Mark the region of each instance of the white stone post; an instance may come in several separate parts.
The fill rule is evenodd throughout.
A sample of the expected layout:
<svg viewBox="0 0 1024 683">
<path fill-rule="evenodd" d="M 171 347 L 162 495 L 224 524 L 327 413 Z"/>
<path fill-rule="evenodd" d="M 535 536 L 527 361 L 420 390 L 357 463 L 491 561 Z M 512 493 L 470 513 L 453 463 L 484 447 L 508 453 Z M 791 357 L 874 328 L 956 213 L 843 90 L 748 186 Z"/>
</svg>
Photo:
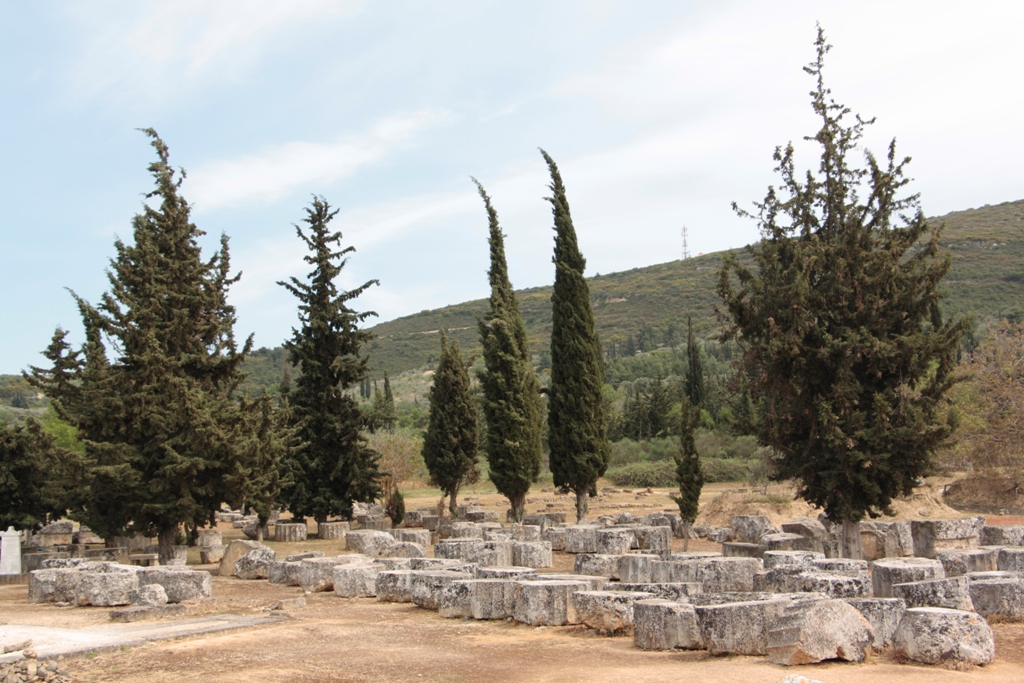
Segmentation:
<svg viewBox="0 0 1024 683">
<path fill-rule="evenodd" d="M 2 544 L 0 544 L 0 575 L 20 575 L 22 567 L 21 562 L 21 552 L 20 533 L 13 528 L 13 526 L 9 526 L 8 530 L 0 533 L 0 537 L 2 537 Z"/>
</svg>

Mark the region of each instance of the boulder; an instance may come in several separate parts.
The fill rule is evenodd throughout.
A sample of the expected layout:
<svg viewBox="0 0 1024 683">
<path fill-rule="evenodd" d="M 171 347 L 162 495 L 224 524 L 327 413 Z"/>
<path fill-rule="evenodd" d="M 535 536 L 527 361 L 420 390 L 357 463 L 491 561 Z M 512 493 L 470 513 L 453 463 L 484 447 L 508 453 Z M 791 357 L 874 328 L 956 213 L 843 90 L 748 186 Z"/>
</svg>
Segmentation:
<svg viewBox="0 0 1024 683">
<path fill-rule="evenodd" d="M 611 635 L 626 633 L 633 628 L 633 606 L 635 601 L 658 597 L 654 594 L 642 592 L 598 591 L 583 591 L 575 591 L 572 595 L 573 606 L 580 622 L 602 634 Z"/>
<path fill-rule="evenodd" d="M 374 581 L 373 592 L 379 602 L 396 602 L 403 603 L 412 601 L 411 588 L 411 577 L 415 570 L 384 570 L 377 573 Z M 335 591 L 338 592 L 339 577 L 335 577 Z M 356 580 L 355 574 L 352 580 Z"/>
<path fill-rule="evenodd" d="M 927 664 L 937 664 L 953 662 L 983 665 L 991 662 L 995 656 L 995 648 L 993 632 L 983 617 L 976 613 L 932 607 L 907 608 L 893 639 L 895 651 L 910 660 Z"/>
<path fill-rule="evenodd" d="M 898 597 L 893 593 L 892 586 L 896 584 L 906 583 L 945 578 L 945 573 L 941 563 L 937 560 L 918 557 L 907 557 L 903 558 L 887 558 L 875 561 L 872 567 L 873 597 Z"/>
<path fill-rule="evenodd" d="M 911 531 L 913 538 L 915 556 L 932 559 L 939 550 L 974 548 L 979 547 L 981 530 L 984 525 L 984 517 L 976 517 L 942 520 L 915 520 L 911 522 Z"/>
<path fill-rule="evenodd" d="M 513 541 L 512 546 L 512 564 L 519 567 L 540 568 L 548 568 L 553 566 L 552 544 L 548 541 Z M 532 527 L 538 529 L 540 527 Z"/>
<path fill-rule="evenodd" d="M 227 550 L 227 546 L 221 545 L 200 546 L 200 562 L 203 564 L 219 564 L 225 555 Z"/>
<path fill-rule="evenodd" d="M 704 649 L 704 643 L 693 606 L 662 599 L 647 599 L 638 601 L 633 604 L 634 645 L 645 650 L 698 649 Z"/>
<path fill-rule="evenodd" d="M 518 581 L 517 584 L 513 617 L 518 622 L 535 626 L 558 626 L 579 623 L 579 618 L 573 605 L 572 594 L 577 591 L 584 591 L 589 589 L 588 583 L 584 581 L 554 580 Z"/>
<path fill-rule="evenodd" d="M 595 532 L 595 543 L 596 553 L 601 554 L 619 555 L 627 553 L 633 547 L 636 542 L 636 538 L 633 529 L 628 527 L 619 528 L 613 527 L 612 528 L 600 529 Z"/>
<path fill-rule="evenodd" d="M 601 576 L 611 579 L 619 578 L 619 567 L 620 559 L 624 556 L 617 554 L 580 553 L 576 555 L 574 565 L 573 574 Z"/>
<path fill-rule="evenodd" d="M 947 577 L 965 575 L 969 573 L 993 571 L 997 570 L 998 551 L 994 548 L 978 548 L 976 549 L 957 549 L 943 550 L 936 552 L 936 559 L 941 562 Z"/>
<path fill-rule="evenodd" d="M 774 533 L 776 530 L 767 517 L 759 515 L 736 515 L 731 518 L 731 526 L 735 533 L 736 540 L 740 542 L 758 544 L 763 536 L 767 534 Z"/>
<path fill-rule="evenodd" d="M 800 591 L 818 593 L 833 598 L 864 598 L 872 596 L 872 584 L 868 575 L 852 576 L 823 572 L 809 572 L 801 575 L 800 580 Z"/>
<path fill-rule="evenodd" d="M 361 529 L 354 531 L 349 531 L 346 535 L 346 542 L 348 549 L 372 558 L 387 556 L 389 550 L 398 543 L 388 531 L 369 529 Z"/>
<path fill-rule="evenodd" d="M 1004 526 L 984 525 L 981 530 L 980 546 L 1024 546 L 1024 526 Z"/>
<path fill-rule="evenodd" d="M 589 525 L 574 525 L 564 527 L 565 543 L 565 552 L 570 553 L 597 553 L 597 527 Z"/>
<path fill-rule="evenodd" d="M 769 631 L 791 604 L 791 599 L 780 599 L 729 603 L 717 605 L 698 606 L 694 608 L 703 641 L 712 654 L 728 654 L 763 655 L 767 653 Z"/>
<path fill-rule="evenodd" d="M 643 592 L 652 594 L 656 598 L 670 600 L 675 602 L 688 603 L 691 597 L 702 593 L 702 586 L 698 583 L 612 583 L 605 586 L 610 590 L 632 592 Z"/>
<path fill-rule="evenodd" d="M 893 584 L 892 589 L 893 597 L 902 598 L 909 608 L 924 607 L 939 607 L 955 610 L 974 611 L 972 604 L 966 575 L 949 578 L 937 579 L 908 583 Z"/>
<path fill-rule="evenodd" d="M 164 589 L 169 603 L 178 603 L 210 597 L 212 590 L 212 580 L 210 572 L 187 569 L 153 568 L 142 568 L 137 572 L 139 586 L 158 585 Z"/>
<path fill-rule="evenodd" d="M 831 599 L 811 602 L 797 602 L 787 607 L 780 620 L 769 633 L 767 651 L 769 660 L 777 664 L 788 665 L 808 664 L 835 659 L 859 662 L 863 661 L 875 635 L 870 624 L 858 610 L 842 600 Z"/>
<path fill-rule="evenodd" d="M 235 562 L 232 573 L 237 578 L 249 580 L 256 579 L 264 579 L 268 578 L 269 565 L 276 560 L 276 552 L 265 546 L 261 546 L 243 555 Z"/>
<path fill-rule="evenodd" d="M 906 603 L 900 598 L 852 598 L 845 601 L 861 613 L 872 627 L 873 632 L 872 647 L 879 650 L 892 644 L 893 637 L 906 609 Z"/>
<path fill-rule="evenodd" d="M 221 559 L 219 568 L 218 575 L 223 576 L 232 576 L 235 564 L 240 557 L 254 550 L 268 547 L 256 541 L 242 540 L 233 540 L 228 547 L 226 551 Z"/>
<path fill-rule="evenodd" d="M 134 606 L 147 606 L 166 605 L 168 602 L 168 596 L 163 586 L 156 584 L 149 584 L 130 591 L 128 595 L 130 604 Z"/>
</svg>

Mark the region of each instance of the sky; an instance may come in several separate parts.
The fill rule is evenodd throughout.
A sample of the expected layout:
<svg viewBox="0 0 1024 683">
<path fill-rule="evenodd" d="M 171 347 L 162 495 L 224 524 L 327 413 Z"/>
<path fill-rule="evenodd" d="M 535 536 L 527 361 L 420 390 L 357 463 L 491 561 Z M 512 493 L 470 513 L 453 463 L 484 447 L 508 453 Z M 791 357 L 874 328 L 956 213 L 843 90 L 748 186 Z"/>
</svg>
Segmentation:
<svg viewBox="0 0 1024 683">
<path fill-rule="evenodd" d="M 757 225 L 733 213 L 732 201 L 749 208 L 774 181 L 772 151 L 794 140 L 801 167 L 816 167 L 817 157 L 801 139 L 816 130 L 808 94 L 814 83 L 801 68 L 813 59 L 817 21 L 834 47 L 826 60 L 826 81 L 837 100 L 875 121 L 864 144 L 881 156 L 894 136 L 928 216 L 1024 198 L 1024 78 L 1024 2 L 794 2 L 532 1 L 360 2 L 356 0 L 179 0 L 172 2 L 121 0 L 0 2 L 0 374 L 47 363 L 41 354 L 58 325 L 82 340 L 80 320 L 68 289 L 93 302 L 102 295 L 115 239 L 131 242 L 131 224 L 153 182 L 146 169 L 155 156 L 140 128 L 154 127 L 170 148 L 171 162 L 188 173 L 182 189 L 210 254 L 224 233 L 230 237 L 232 267 L 243 274 L 228 298 L 238 311 L 237 336 L 255 335 L 255 347 L 279 345 L 297 324 L 296 300 L 276 282 L 309 271 L 295 230 L 315 194 L 340 211 L 332 224 L 355 249 L 338 278 L 347 290 L 373 278 L 381 281 L 353 302 L 355 309 L 377 311 L 377 322 L 488 295 L 487 220 L 470 175 L 484 183 L 502 220 L 511 280 L 517 288 L 551 284 L 553 235 L 542 147 L 559 163 L 589 276 L 680 259 L 684 225 L 691 255 L 738 247 L 758 239 Z"/>
</svg>

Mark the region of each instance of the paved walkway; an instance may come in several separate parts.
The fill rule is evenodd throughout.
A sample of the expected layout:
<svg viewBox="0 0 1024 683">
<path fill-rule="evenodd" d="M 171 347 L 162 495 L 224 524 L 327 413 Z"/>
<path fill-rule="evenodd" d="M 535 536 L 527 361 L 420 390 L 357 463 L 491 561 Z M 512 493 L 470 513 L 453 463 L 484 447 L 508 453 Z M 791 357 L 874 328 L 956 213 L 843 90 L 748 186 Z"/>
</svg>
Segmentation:
<svg viewBox="0 0 1024 683">
<path fill-rule="evenodd" d="M 253 617 L 225 614 L 184 620 L 126 624 L 114 624 L 74 629 L 17 624 L 13 625 L 0 625 L 0 653 L 4 647 L 22 643 L 29 639 L 41 659 L 63 655 L 68 655 L 121 646 L 135 646 L 151 641 L 273 624 L 288 618 L 283 615 L 271 615 L 263 617 Z M 0 663 L 22 659 L 22 651 L 0 654 Z"/>
</svg>

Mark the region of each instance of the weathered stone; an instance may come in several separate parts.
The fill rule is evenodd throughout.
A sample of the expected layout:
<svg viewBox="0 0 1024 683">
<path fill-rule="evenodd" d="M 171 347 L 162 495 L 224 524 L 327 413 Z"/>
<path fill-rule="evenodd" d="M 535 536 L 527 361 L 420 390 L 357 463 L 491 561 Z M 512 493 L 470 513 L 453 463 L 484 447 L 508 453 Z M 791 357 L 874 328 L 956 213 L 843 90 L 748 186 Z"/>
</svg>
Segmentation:
<svg viewBox="0 0 1024 683">
<path fill-rule="evenodd" d="M 542 529 L 541 525 L 525 524 L 516 525 L 511 528 L 512 534 L 512 540 L 524 542 L 538 542 L 544 539 L 541 538 Z"/>
<path fill-rule="evenodd" d="M 704 642 L 697 622 L 694 606 L 661 599 L 646 599 L 633 603 L 634 644 L 641 649 L 649 650 L 692 649 L 704 649 Z"/>
<path fill-rule="evenodd" d="M 505 619 L 513 617 L 518 586 L 516 582 L 497 578 L 480 578 L 473 583 L 470 601 L 470 609 L 472 618 L 480 620 Z"/>
<path fill-rule="evenodd" d="M 963 576 L 948 578 L 936 579 L 907 583 L 892 584 L 893 597 L 903 598 L 907 604 L 908 608 L 925 607 L 938 607 L 955 610 L 973 611 L 973 606 L 971 601 L 967 577 Z"/>
<path fill-rule="evenodd" d="M 438 609 L 438 601 L 443 587 L 454 581 L 465 581 L 473 578 L 472 574 L 467 572 L 447 571 L 426 571 L 413 571 L 410 578 L 410 589 L 412 602 L 422 608 L 434 610 Z"/>
<path fill-rule="evenodd" d="M 736 540 L 740 542 L 756 544 L 760 542 L 762 536 L 776 531 L 767 517 L 758 515 L 736 515 L 731 518 L 731 526 L 735 533 Z"/>
<path fill-rule="evenodd" d="M 428 530 L 422 529 L 408 529 L 400 528 L 390 530 L 391 535 L 399 542 L 409 542 L 418 544 L 424 547 L 431 545 L 431 534 Z"/>
<path fill-rule="evenodd" d="M 898 521 L 889 524 L 886 531 L 885 546 L 885 557 L 902 557 L 913 556 L 914 552 L 912 529 L 911 521 Z"/>
<path fill-rule="evenodd" d="M 280 600 L 271 608 L 274 610 L 290 610 L 303 608 L 307 606 L 307 601 L 305 597 L 299 597 L 295 598 L 288 598 Z"/>
<path fill-rule="evenodd" d="M 722 544 L 722 550 L 721 555 L 727 557 L 756 558 L 761 558 L 765 549 L 758 544 L 742 542 L 726 542 Z"/>
<path fill-rule="evenodd" d="M 852 576 L 823 572 L 809 572 L 800 575 L 800 590 L 808 592 L 818 593 L 833 598 L 866 598 L 872 596 L 872 584 L 868 575 Z"/>
<path fill-rule="evenodd" d="M 428 570 L 446 569 L 459 567 L 463 567 L 466 563 L 461 560 L 448 558 L 436 557 L 433 558 L 427 557 L 421 558 L 409 558 L 409 568 L 413 570 Z"/>
<path fill-rule="evenodd" d="M 432 531 L 438 531 L 441 519 L 437 514 L 423 513 L 421 516 L 420 523 L 424 529 Z"/>
<path fill-rule="evenodd" d="M 273 561 L 268 567 L 268 574 L 267 578 L 269 583 L 285 585 L 298 585 L 298 570 L 299 562 L 279 561 Z"/>
<path fill-rule="evenodd" d="M 995 657 L 994 635 L 986 620 L 977 613 L 930 607 L 907 609 L 893 638 L 893 644 L 896 651 L 910 660 L 927 664 L 938 664 L 948 662 L 961 662 L 977 665 L 989 664 Z"/>
<path fill-rule="evenodd" d="M 609 582 L 609 578 L 602 576 L 570 574 L 539 574 L 531 580 L 538 581 L 584 582 L 587 586 L 586 590 L 603 590 Z"/>
<path fill-rule="evenodd" d="M 469 544 L 465 544 L 465 551 L 462 557 L 464 561 L 482 566 L 513 566 L 513 541 L 504 540 L 494 541 L 480 541 L 471 539 Z"/>
<path fill-rule="evenodd" d="M 987 618 L 995 616 L 1008 621 L 1017 621 L 1024 620 L 1024 581 L 1018 578 L 1010 579 L 994 579 L 969 581 L 968 587 L 972 605 L 975 611 Z"/>
<path fill-rule="evenodd" d="M 402 524 L 407 528 L 412 527 L 422 527 L 422 517 L 425 511 L 421 510 L 408 510 L 405 514 Z"/>
<path fill-rule="evenodd" d="M 981 546 L 1024 546 L 1024 526 L 1004 526 L 986 525 L 982 527 L 980 542 Z"/>
<path fill-rule="evenodd" d="M 762 561 L 751 558 L 736 558 L 723 557 L 695 560 L 698 565 L 696 579 L 690 579 L 680 576 L 679 581 L 686 582 L 694 580 L 701 583 L 705 592 L 730 592 L 751 591 L 753 587 L 753 575 L 762 569 Z"/>
<path fill-rule="evenodd" d="M 223 545 L 223 536 L 221 531 L 217 529 L 199 529 L 197 532 L 197 542 L 200 547 L 206 547 L 219 546 Z"/>
<path fill-rule="evenodd" d="M 799 517 L 782 523 L 780 527 L 783 532 L 788 533 L 797 534 L 806 538 L 818 541 L 830 540 L 830 535 L 822 523 L 817 520 L 807 517 Z"/>
<path fill-rule="evenodd" d="M 111 621 L 119 623 L 128 623 L 146 620 L 184 616 L 187 612 L 187 606 L 179 604 L 163 604 L 161 605 L 134 605 L 130 607 L 110 610 L 109 616 Z"/>
<path fill-rule="evenodd" d="M 717 527 L 709 529 L 706 538 L 710 541 L 717 543 L 724 543 L 734 541 L 736 538 L 736 532 L 730 527 Z"/>
<path fill-rule="evenodd" d="M 547 568 L 553 566 L 552 544 L 548 541 L 513 541 L 513 555 L 512 562 L 514 566 L 537 568 Z"/>
<path fill-rule="evenodd" d="M 908 557 L 904 558 L 887 558 L 875 561 L 872 567 L 873 597 L 898 597 L 893 593 L 892 586 L 896 584 L 945 578 L 945 573 L 941 563 L 936 560 L 917 557 Z"/>
<path fill-rule="evenodd" d="M 784 665 L 796 665 L 813 663 L 834 659 L 858 662 L 863 661 L 874 637 L 872 627 L 857 609 L 843 601 L 834 599 L 810 602 L 797 602 L 787 607 L 780 620 L 768 634 L 767 654 L 771 662 Z"/>
<path fill-rule="evenodd" d="M 632 583 L 648 583 L 652 581 L 651 573 L 652 563 L 661 561 L 660 555 L 631 553 L 625 555 L 619 556 L 618 565 L 618 576 L 623 582 Z"/>
<path fill-rule="evenodd" d="M 164 605 L 168 603 L 168 597 L 166 592 L 162 585 L 158 584 L 149 584 L 130 591 L 128 595 L 129 603 L 134 606 L 145 606 Z"/>
<path fill-rule="evenodd" d="M 577 591 L 572 594 L 573 605 L 580 623 L 601 633 L 610 635 L 628 632 L 633 626 L 633 606 L 636 601 L 656 597 L 653 593 L 637 592 L 603 591 Z"/>
<path fill-rule="evenodd" d="M 870 562 L 887 556 L 886 548 L 887 542 L 887 524 L 872 522 L 862 521 L 859 526 L 861 558 Z"/>
<path fill-rule="evenodd" d="M 600 554 L 619 555 L 629 552 L 636 542 L 633 528 L 620 528 L 612 527 L 614 528 L 600 529 L 595 532 L 596 553 Z"/>
<path fill-rule="evenodd" d="M 1016 547 L 1009 547 L 1007 548 L 1002 548 L 998 551 L 997 562 L 997 567 L 999 571 L 1015 572 L 1024 575 L 1024 547 L 1020 548 Z"/>
<path fill-rule="evenodd" d="M 565 552 L 572 553 L 597 553 L 597 527 L 589 525 L 564 526 L 565 544 Z"/>
<path fill-rule="evenodd" d="M 280 542 L 297 542 L 306 541 L 308 534 L 308 529 L 306 523 L 284 523 L 278 522 L 275 526 L 275 535 L 274 540 Z"/>
<path fill-rule="evenodd" d="M 607 590 L 650 593 L 656 598 L 670 600 L 675 602 L 690 603 L 691 597 L 702 593 L 702 586 L 698 583 L 610 583 L 605 585 Z"/>
<path fill-rule="evenodd" d="M 373 558 L 387 556 L 388 550 L 398 543 L 391 534 L 384 530 L 361 529 L 354 531 L 349 531 L 346 535 L 346 542 L 348 549 Z"/>
<path fill-rule="evenodd" d="M 350 522 L 344 521 L 327 522 L 319 523 L 317 534 L 320 539 L 325 540 L 339 540 L 347 538 L 347 534 L 350 529 Z"/>
<path fill-rule="evenodd" d="M 200 562 L 203 564 L 219 564 L 225 555 L 228 546 L 220 545 L 200 546 Z"/>
<path fill-rule="evenodd" d="M 298 584 L 305 592 L 318 592 L 329 591 L 334 588 L 333 579 L 333 570 L 336 566 L 354 564 L 346 557 L 336 557 L 308 558 L 300 561 L 297 571 Z M 367 558 L 358 563 L 370 563 Z"/>
<path fill-rule="evenodd" d="M 844 558 L 827 558 L 825 559 L 814 559 L 810 561 L 812 571 L 836 573 L 851 576 L 868 575 L 868 563 L 864 560 Z"/>
<path fill-rule="evenodd" d="M 622 555 L 614 554 L 581 553 L 576 555 L 574 565 L 574 574 L 601 576 L 613 579 L 619 578 L 619 563 Z"/>
<path fill-rule="evenodd" d="M 477 524 L 470 522 L 453 522 L 451 530 L 451 538 L 470 538 L 484 540 L 484 528 Z"/>
<path fill-rule="evenodd" d="M 447 559 L 466 559 L 472 555 L 477 554 L 484 550 L 484 541 L 477 539 L 467 539 L 446 539 L 438 541 L 434 548 L 435 557 Z"/>
<path fill-rule="evenodd" d="M 55 602 L 55 590 L 58 573 L 64 571 L 63 569 L 50 569 L 49 568 L 35 570 L 29 573 L 28 603 L 36 603 Z"/>
<path fill-rule="evenodd" d="M 735 592 L 723 593 L 716 593 L 702 592 L 689 597 L 689 602 L 697 606 L 709 606 L 745 602 L 776 600 L 811 599 L 825 599 L 824 596 L 808 593 Z"/>
<path fill-rule="evenodd" d="M 771 533 L 762 535 L 759 543 L 762 553 L 768 551 L 788 551 L 803 550 L 815 552 L 820 552 L 821 544 L 813 539 L 808 538 L 795 533 Z"/>
<path fill-rule="evenodd" d="M 353 564 L 323 565 L 322 569 L 325 569 L 331 573 L 329 590 L 333 589 L 337 596 L 348 598 L 373 597 L 377 595 L 376 588 L 377 578 L 384 568 L 375 564 Z M 316 562 L 316 560 L 307 560 L 306 562 Z"/>
<path fill-rule="evenodd" d="M 486 522 L 498 522 L 498 516 L 496 512 L 489 510 L 471 510 L 466 512 L 466 520 L 479 523 Z"/>
<path fill-rule="evenodd" d="M 769 631 L 792 601 L 788 599 L 776 599 L 703 606 L 696 606 L 695 611 L 697 620 L 704 643 L 712 654 L 728 654 L 763 655 L 767 653 Z"/>
<path fill-rule="evenodd" d="M 276 560 L 276 552 L 265 546 L 261 546 L 243 555 L 235 562 L 232 574 L 238 578 L 247 580 L 267 578 L 270 563 Z"/>
<path fill-rule="evenodd" d="M 81 606 L 91 605 L 96 606 L 118 606 L 131 604 L 130 593 L 138 587 L 138 578 L 135 572 L 80 572 L 75 586 L 73 604 Z"/>
<path fill-rule="evenodd" d="M 538 573 L 535 568 L 519 566 L 511 566 L 509 567 L 477 567 L 475 571 L 475 577 L 478 579 L 499 579 L 508 581 L 521 580 L 531 580 L 535 578 Z"/>
<path fill-rule="evenodd" d="M 518 622 L 535 626 L 543 625 L 556 626 L 580 623 L 571 598 L 573 592 L 588 590 L 588 584 L 584 581 L 538 580 L 540 581 L 518 581 L 513 617 Z"/>
<path fill-rule="evenodd" d="M 765 551 L 762 557 L 764 569 L 769 570 L 776 567 L 787 566 L 798 566 L 811 571 L 813 567 L 812 561 L 818 559 L 825 559 L 824 554 L 819 552 L 797 550 L 787 551 L 773 551 Z M 810 519 L 808 518 L 797 518 L 800 519 Z"/>
<path fill-rule="evenodd" d="M 854 598 L 845 600 L 863 615 L 873 629 L 872 648 L 881 649 L 890 645 L 896 630 L 906 609 L 906 603 L 900 598 Z"/>
<path fill-rule="evenodd" d="M 566 545 L 566 527 L 547 527 L 543 533 L 544 539 L 551 543 L 553 551 L 565 551 Z"/>
<path fill-rule="evenodd" d="M 467 579 L 450 582 L 441 586 L 437 599 L 437 607 L 439 615 L 444 618 L 469 618 L 473 617 L 472 600 L 476 579 Z"/>
<path fill-rule="evenodd" d="M 165 592 L 169 603 L 176 603 L 210 597 L 212 590 L 212 579 L 209 572 L 186 569 L 154 568 L 140 568 L 137 573 L 139 586 L 158 585 L 162 586 Z"/>
<path fill-rule="evenodd" d="M 372 562 L 380 566 L 385 570 L 412 569 L 411 564 L 413 560 L 423 558 L 412 558 L 388 557 L 386 558 L 376 558 L 372 559 Z"/>
<path fill-rule="evenodd" d="M 424 557 L 427 555 L 426 550 L 422 545 L 412 542 L 402 542 L 400 541 L 385 550 L 386 557 L 393 558 L 403 558 Z"/>
<path fill-rule="evenodd" d="M 58 521 L 52 522 L 44 526 L 36 533 L 39 534 L 73 534 L 73 522 L 68 520 Z"/>
<path fill-rule="evenodd" d="M 663 556 L 667 556 L 671 552 L 672 532 L 671 521 L 668 526 L 660 525 L 639 526 L 633 529 L 633 533 L 636 540 L 636 545 L 638 549 Z"/>
<path fill-rule="evenodd" d="M 984 517 L 976 517 L 942 520 L 912 520 L 911 529 L 914 545 L 914 555 L 918 557 L 933 558 L 938 550 L 974 548 L 979 547 L 981 530 L 984 525 Z"/>
<path fill-rule="evenodd" d="M 221 576 L 232 576 L 235 564 L 240 557 L 254 550 L 268 547 L 256 541 L 242 540 L 232 540 L 220 562 L 218 574 Z"/>
<path fill-rule="evenodd" d="M 807 568 L 795 565 L 784 565 L 755 573 L 752 583 L 752 590 L 756 592 L 789 593 L 803 591 L 803 576 Z"/>
<path fill-rule="evenodd" d="M 379 602 L 411 602 L 411 578 L 414 570 L 386 570 L 377 573 L 374 582 L 373 590 Z M 337 593 L 339 578 L 335 577 L 335 590 Z"/>
<path fill-rule="evenodd" d="M 937 551 L 936 558 L 942 564 L 947 577 L 965 575 L 969 573 L 993 571 L 997 570 L 998 551 L 993 548 L 980 548 L 976 549 L 966 549 L 960 550 L 956 549 Z"/>
</svg>

